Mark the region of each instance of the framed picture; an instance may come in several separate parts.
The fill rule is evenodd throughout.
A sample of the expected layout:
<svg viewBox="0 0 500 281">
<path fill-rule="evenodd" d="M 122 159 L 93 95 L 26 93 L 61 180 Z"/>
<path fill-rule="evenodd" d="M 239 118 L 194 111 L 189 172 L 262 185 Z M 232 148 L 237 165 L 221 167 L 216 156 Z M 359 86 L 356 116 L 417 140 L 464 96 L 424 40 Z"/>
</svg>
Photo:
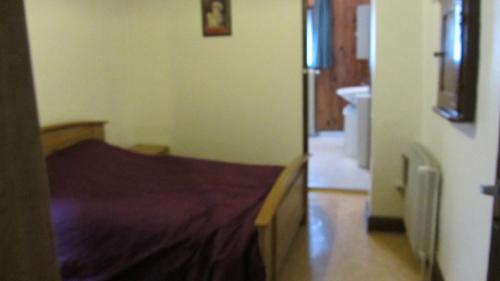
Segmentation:
<svg viewBox="0 0 500 281">
<path fill-rule="evenodd" d="M 473 122 L 475 118 L 478 74 L 479 52 L 480 14 L 480 9 L 479 0 L 441 0 L 442 6 L 442 50 L 434 54 L 440 59 L 440 79 L 438 100 L 435 111 L 444 118 L 453 122 Z"/>
<path fill-rule="evenodd" d="M 203 32 L 204 36 L 227 36 L 231 35 L 231 13 L 230 0 L 202 0 L 202 10 L 203 28 Z"/>
</svg>

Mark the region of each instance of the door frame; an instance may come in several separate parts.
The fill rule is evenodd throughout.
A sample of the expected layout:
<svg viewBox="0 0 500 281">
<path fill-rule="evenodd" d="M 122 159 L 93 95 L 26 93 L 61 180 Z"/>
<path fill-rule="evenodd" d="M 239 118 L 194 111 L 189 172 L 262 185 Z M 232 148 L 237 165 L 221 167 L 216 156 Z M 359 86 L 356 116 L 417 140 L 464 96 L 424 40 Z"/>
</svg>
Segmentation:
<svg viewBox="0 0 500 281">
<path fill-rule="evenodd" d="M 0 60 L 2 64 L 0 71 L 0 83 L 2 90 L 0 101 L 0 145 L 2 149 L 0 156 L 0 165 L 5 165 L 6 169 L 0 168 L 0 227 L 6 227 L 7 231 L 0 231 L 1 248 L 0 255 L 1 279 L 8 281 L 21 280 L 42 281 L 49 280 L 56 281 L 61 280 L 57 263 L 50 213 L 50 192 L 41 150 L 39 129 L 35 97 L 35 90 L 31 64 L 28 33 L 24 2 L 17 0 L 5 0 L 0 3 L 0 40 L 7 43 L 0 45 Z"/>
<path fill-rule="evenodd" d="M 483 193 L 493 196 L 494 200 L 493 212 L 492 216 L 491 237 L 490 252 L 488 270 L 488 276 L 487 281 L 493 281 L 500 280 L 500 138 L 498 147 L 499 146 L 497 166 L 496 182 L 496 186 L 492 187 L 483 187 Z"/>
<path fill-rule="evenodd" d="M 302 43 L 303 47 L 302 54 L 302 66 L 303 98 L 303 153 L 308 155 L 309 151 L 309 130 L 308 126 L 309 116 L 308 117 L 309 111 L 308 86 L 307 61 L 307 18 L 308 0 L 302 0 Z"/>
<path fill-rule="evenodd" d="M 302 42 L 303 46 L 302 55 L 302 79 L 303 87 L 302 91 L 303 111 L 302 109 L 303 129 L 302 143 L 303 145 L 302 149 L 304 155 L 309 155 L 309 124 L 308 120 L 309 110 L 308 83 L 307 60 L 307 16 L 308 0 L 302 0 Z M 306 186 L 306 190 L 308 190 L 309 176 L 309 163 L 308 160 L 305 164 L 304 181 L 304 186 Z M 303 199 L 305 200 L 304 204 L 306 209 L 308 208 L 308 198 L 307 196 Z"/>
</svg>

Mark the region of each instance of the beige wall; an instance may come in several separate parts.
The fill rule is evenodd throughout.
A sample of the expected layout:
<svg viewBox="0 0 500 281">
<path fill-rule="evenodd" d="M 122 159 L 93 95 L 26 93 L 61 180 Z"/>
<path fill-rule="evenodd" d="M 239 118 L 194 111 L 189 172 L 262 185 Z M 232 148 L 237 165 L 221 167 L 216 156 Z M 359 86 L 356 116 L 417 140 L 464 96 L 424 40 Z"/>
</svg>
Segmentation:
<svg viewBox="0 0 500 281">
<path fill-rule="evenodd" d="M 372 53 L 377 56 L 371 60 L 373 101 L 372 116 L 373 120 L 372 137 L 372 190 L 371 194 L 372 214 L 376 216 L 401 217 L 403 210 L 403 198 L 396 188 L 402 181 L 402 164 L 401 155 L 410 143 L 418 141 L 420 136 L 421 88 L 421 46 L 419 41 L 421 30 L 421 1 L 406 1 L 374 0 L 374 6 L 376 17 L 374 21 L 375 37 Z"/>
<path fill-rule="evenodd" d="M 440 16 L 439 5 L 430 1 L 423 1 L 424 9 L 423 24 L 424 30 L 422 43 L 424 47 L 423 74 L 423 130 L 422 139 L 425 145 L 435 154 L 442 165 L 444 180 L 441 214 L 439 261 L 446 280 L 457 281 L 486 280 L 491 225 L 492 199 L 481 194 L 479 188 L 481 184 L 493 184 L 495 179 L 496 158 L 498 147 L 500 78 L 500 3 L 495 0 L 481 0 L 482 14 L 480 76 L 478 90 L 477 121 L 473 124 L 453 125 L 433 113 L 431 109 L 435 104 L 438 81 L 438 65 L 432 54 L 435 50 L 439 50 Z"/>
<path fill-rule="evenodd" d="M 165 1 L 157 0 L 138 1 L 126 0 L 112 0 L 108 1 L 86 0 L 71 1 L 57 0 L 27 0 L 26 4 L 38 105 L 42 125 L 71 120 L 88 119 L 98 119 L 111 121 L 108 127 L 108 137 L 111 142 L 121 145 L 129 145 L 138 141 L 169 142 L 171 134 L 172 114 L 172 85 L 170 53 L 168 49 L 169 34 L 168 29 L 169 10 Z"/>
<path fill-rule="evenodd" d="M 302 6 L 299 0 L 250 1 L 240 0 L 232 0 L 233 32 L 232 37 L 204 38 L 201 31 L 200 1 L 171 1 L 171 9 L 175 12 L 173 18 L 172 43 L 175 89 L 175 101 L 174 150 L 180 154 L 222 160 L 257 163 L 287 163 L 300 154 L 302 149 L 302 20 Z"/>
<path fill-rule="evenodd" d="M 139 141 L 171 144 L 175 153 L 191 156 L 242 162 L 285 164 L 301 153 L 302 144 L 302 46 L 301 1 L 276 0 L 272 1 L 232 1 L 233 19 L 233 37 L 207 38 L 202 37 L 200 1 L 175 1 L 153 0 L 142 1 L 122 0 L 100 1 L 26 0 L 38 102 L 42 124 L 79 119 L 109 119 L 108 137 L 114 143 L 125 146 Z"/>
<path fill-rule="evenodd" d="M 478 111 L 476 124 L 452 124 L 431 111 L 437 100 L 438 64 L 432 53 L 440 49 L 440 7 L 437 1 L 407 2 L 376 0 L 376 43 L 373 52 L 378 56 L 371 61 L 374 78 L 373 147 L 374 151 L 372 205 L 374 215 L 402 216 L 403 201 L 393 187 L 401 180 L 400 154 L 406 145 L 415 141 L 422 141 L 441 163 L 444 178 L 438 258 L 446 279 L 455 281 L 486 280 L 491 224 L 492 199 L 481 194 L 478 187 L 482 184 L 491 184 L 495 182 L 496 157 L 498 149 L 500 77 L 500 4 L 493 0 L 482 1 L 482 31 Z"/>
</svg>

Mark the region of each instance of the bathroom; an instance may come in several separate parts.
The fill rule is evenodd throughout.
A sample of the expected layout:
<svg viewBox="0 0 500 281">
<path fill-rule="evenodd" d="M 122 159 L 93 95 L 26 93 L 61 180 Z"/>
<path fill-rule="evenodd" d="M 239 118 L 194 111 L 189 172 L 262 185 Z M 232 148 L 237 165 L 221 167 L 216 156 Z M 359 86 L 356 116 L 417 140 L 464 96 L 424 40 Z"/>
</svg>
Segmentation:
<svg viewBox="0 0 500 281">
<path fill-rule="evenodd" d="M 369 64 L 371 40 L 371 15 L 370 0 L 307 0 L 306 43 L 308 98 L 308 151 L 311 156 L 309 167 L 309 187 L 315 189 L 330 189 L 363 192 L 369 191 L 371 182 L 370 169 L 370 128 L 371 120 L 370 111 L 371 105 Z"/>
</svg>

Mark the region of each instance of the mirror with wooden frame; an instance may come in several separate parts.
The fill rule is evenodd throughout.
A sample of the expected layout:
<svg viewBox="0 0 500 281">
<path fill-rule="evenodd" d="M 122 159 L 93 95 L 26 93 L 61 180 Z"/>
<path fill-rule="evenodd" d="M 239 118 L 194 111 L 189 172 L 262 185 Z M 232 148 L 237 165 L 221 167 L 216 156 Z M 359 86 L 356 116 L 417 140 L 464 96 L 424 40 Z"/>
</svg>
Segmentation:
<svg viewBox="0 0 500 281">
<path fill-rule="evenodd" d="M 480 17 L 480 0 L 441 0 L 442 6 L 442 50 L 434 55 L 440 59 L 440 78 L 438 102 L 434 110 L 444 118 L 454 122 L 473 122 L 475 118 L 478 74 Z"/>
</svg>

